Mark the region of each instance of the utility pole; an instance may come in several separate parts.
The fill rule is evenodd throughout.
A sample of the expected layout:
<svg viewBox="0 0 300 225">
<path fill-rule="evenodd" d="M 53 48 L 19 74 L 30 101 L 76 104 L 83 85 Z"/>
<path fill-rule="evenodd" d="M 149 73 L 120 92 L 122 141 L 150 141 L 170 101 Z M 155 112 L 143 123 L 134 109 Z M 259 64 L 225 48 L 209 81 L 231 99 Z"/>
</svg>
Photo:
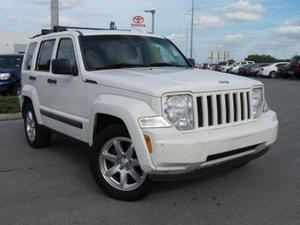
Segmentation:
<svg viewBox="0 0 300 225">
<path fill-rule="evenodd" d="M 187 58 L 188 54 L 188 34 L 189 30 L 188 32 L 188 27 L 186 27 L 186 35 L 185 39 L 186 43 L 185 44 L 185 55 Z"/>
<path fill-rule="evenodd" d="M 57 0 L 51 0 L 51 30 L 54 26 L 58 26 L 59 24 L 59 1 Z"/>
<path fill-rule="evenodd" d="M 152 15 L 152 29 L 151 33 L 154 34 L 155 32 L 155 16 L 156 10 L 152 10 L 154 9 L 150 10 L 145 10 L 146 13 L 151 13 Z"/>
<path fill-rule="evenodd" d="M 191 41 L 190 45 L 191 43 L 190 50 L 190 58 L 193 58 L 193 43 L 194 27 L 194 0 L 192 0 L 192 9 L 191 24 Z"/>
</svg>

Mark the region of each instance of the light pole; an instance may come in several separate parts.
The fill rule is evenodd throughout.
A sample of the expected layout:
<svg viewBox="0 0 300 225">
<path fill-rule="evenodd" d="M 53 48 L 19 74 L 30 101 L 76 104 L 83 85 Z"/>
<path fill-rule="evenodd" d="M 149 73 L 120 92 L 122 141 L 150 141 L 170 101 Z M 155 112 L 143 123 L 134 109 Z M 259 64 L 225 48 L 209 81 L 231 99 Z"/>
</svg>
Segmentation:
<svg viewBox="0 0 300 225">
<path fill-rule="evenodd" d="M 152 10 L 154 9 L 150 10 L 145 10 L 146 13 L 151 13 L 152 15 L 152 32 L 150 33 L 154 34 L 155 32 L 155 16 L 156 10 Z"/>
<path fill-rule="evenodd" d="M 192 9 L 191 24 L 191 41 L 190 45 L 191 43 L 190 50 L 190 57 L 192 60 L 193 56 L 193 43 L 194 27 L 194 0 L 192 0 Z"/>
<path fill-rule="evenodd" d="M 54 26 L 58 26 L 59 24 L 59 0 L 51 0 L 51 28 L 53 29 Z"/>
</svg>

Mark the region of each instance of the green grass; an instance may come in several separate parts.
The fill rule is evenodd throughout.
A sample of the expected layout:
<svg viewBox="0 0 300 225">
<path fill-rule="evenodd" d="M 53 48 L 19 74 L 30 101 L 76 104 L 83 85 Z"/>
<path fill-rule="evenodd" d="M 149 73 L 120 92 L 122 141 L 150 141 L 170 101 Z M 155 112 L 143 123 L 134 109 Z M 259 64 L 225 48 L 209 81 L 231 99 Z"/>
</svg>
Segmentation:
<svg viewBox="0 0 300 225">
<path fill-rule="evenodd" d="M 0 95 L 0 114 L 16 113 L 20 112 L 20 108 L 19 97 L 15 96 L 5 96 L 1 97 Z"/>
</svg>

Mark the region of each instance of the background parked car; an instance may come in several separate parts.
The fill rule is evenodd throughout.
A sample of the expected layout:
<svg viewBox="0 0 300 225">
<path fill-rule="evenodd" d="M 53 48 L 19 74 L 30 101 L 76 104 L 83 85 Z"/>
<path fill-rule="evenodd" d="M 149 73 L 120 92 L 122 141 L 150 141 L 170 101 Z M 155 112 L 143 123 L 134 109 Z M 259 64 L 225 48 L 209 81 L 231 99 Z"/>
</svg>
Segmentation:
<svg viewBox="0 0 300 225">
<path fill-rule="evenodd" d="M 0 94 L 3 95 L 20 95 L 21 89 L 20 79 L 21 77 L 21 69 L 23 57 L 24 56 L 19 54 L 16 54 L 12 55 L 0 55 Z"/>
<path fill-rule="evenodd" d="M 262 76 L 272 78 L 276 78 L 277 76 L 277 72 L 279 67 L 283 66 L 288 64 L 288 62 L 276 62 L 278 63 L 274 63 L 267 66 L 261 67 L 258 72 L 258 76 Z"/>
<path fill-rule="evenodd" d="M 300 56 L 294 56 L 291 60 L 289 65 L 288 72 L 289 77 L 296 78 L 300 79 Z"/>
<path fill-rule="evenodd" d="M 238 74 L 241 75 L 246 75 L 246 71 L 249 70 L 247 69 L 253 66 L 253 64 L 247 64 L 249 65 L 241 66 L 240 67 L 238 71 Z"/>
<path fill-rule="evenodd" d="M 235 62 L 234 60 L 230 60 L 226 62 L 220 62 L 219 64 L 220 70 L 221 72 L 225 72 L 228 73 L 230 69 Z"/>
<path fill-rule="evenodd" d="M 220 69 L 219 64 L 209 64 L 208 69 L 209 70 L 216 71 L 220 71 Z"/>
<path fill-rule="evenodd" d="M 289 68 L 291 68 L 290 64 L 288 64 L 278 67 L 277 76 L 278 77 L 280 77 L 286 79 L 293 78 L 289 75 L 288 70 L 289 72 Z"/>
<path fill-rule="evenodd" d="M 209 63 L 201 63 L 203 64 L 199 64 L 199 69 L 208 69 L 209 65 Z"/>
<path fill-rule="evenodd" d="M 252 61 L 244 61 L 242 62 L 238 62 L 234 64 L 233 65 L 231 69 L 230 68 L 229 72 L 235 74 L 239 74 L 239 69 L 247 65 L 251 64 L 252 65 L 256 63 Z"/>
<path fill-rule="evenodd" d="M 256 64 L 248 66 L 245 72 L 247 76 L 257 76 L 257 74 L 260 68 L 270 65 L 269 63 L 260 63 Z"/>
</svg>

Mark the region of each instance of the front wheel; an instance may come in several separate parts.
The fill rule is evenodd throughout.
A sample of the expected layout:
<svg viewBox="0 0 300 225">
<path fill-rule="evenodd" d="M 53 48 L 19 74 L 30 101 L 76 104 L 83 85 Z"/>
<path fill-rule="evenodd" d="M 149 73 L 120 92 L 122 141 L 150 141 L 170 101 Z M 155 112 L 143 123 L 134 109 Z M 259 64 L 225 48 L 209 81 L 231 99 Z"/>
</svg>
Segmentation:
<svg viewBox="0 0 300 225">
<path fill-rule="evenodd" d="M 116 199 L 127 201 L 134 201 L 142 198 L 150 192 L 151 188 L 151 181 L 146 173 L 141 169 L 134 146 L 125 127 L 121 125 L 114 125 L 105 129 L 96 136 L 95 140 L 90 153 L 90 163 L 92 175 L 99 186 L 106 194 Z"/>
</svg>

